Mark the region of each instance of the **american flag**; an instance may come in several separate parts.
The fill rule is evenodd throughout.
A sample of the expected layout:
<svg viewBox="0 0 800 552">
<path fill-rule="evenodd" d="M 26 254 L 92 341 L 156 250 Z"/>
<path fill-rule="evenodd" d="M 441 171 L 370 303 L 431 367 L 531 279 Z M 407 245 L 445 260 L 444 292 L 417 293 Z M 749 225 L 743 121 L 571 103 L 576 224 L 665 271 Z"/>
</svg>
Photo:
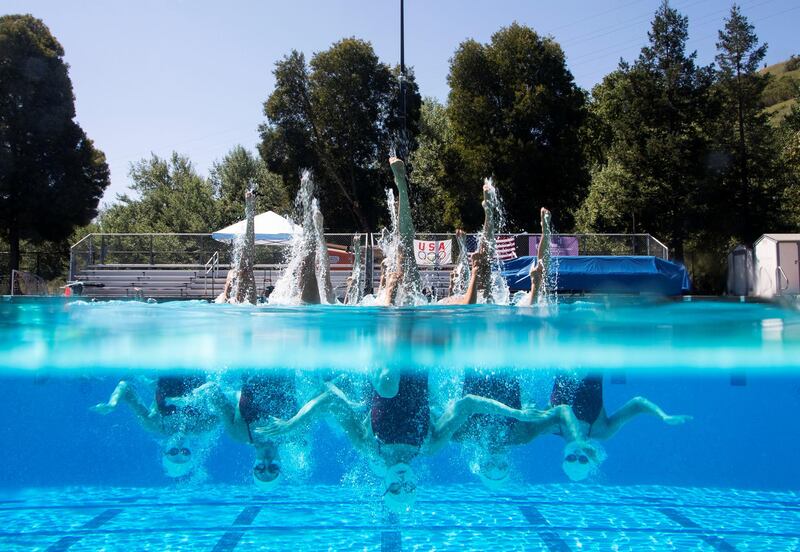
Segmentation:
<svg viewBox="0 0 800 552">
<path fill-rule="evenodd" d="M 500 260 L 505 261 L 511 260 L 517 258 L 515 242 L 515 236 L 511 235 L 498 235 L 496 238 L 497 253 Z M 478 245 L 478 235 L 467 235 L 467 248 L 470 253 L 476 252 Z"/>
<path fill-rule="evenodd" d="M 517 258 L 515 242 L 515 237 L 512 235 L 508 235 L 504 236 L 496 236 L 496 245 L 498 257 L 502 261 L 508 261 Z"/>
</svg>

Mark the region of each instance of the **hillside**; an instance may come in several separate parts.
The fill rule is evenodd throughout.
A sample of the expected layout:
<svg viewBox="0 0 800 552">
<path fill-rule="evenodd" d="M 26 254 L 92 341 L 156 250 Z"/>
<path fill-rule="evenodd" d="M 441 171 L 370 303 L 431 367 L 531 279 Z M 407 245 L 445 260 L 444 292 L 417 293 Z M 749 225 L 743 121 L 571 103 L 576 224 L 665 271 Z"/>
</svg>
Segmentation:
<svg viewBox="0 0 800 552">
<path fill-rule="evenodd" d="M 789 60 L 769 66 L 761 70 L 760 74 L 770 74 L 773 78 L 762 94 L 762 99 L 766 110 L 774 124 L 779 124 L 797 102 L 797 98 L 800 93 L 800 57 L 792 56 Z"/>
</svg>

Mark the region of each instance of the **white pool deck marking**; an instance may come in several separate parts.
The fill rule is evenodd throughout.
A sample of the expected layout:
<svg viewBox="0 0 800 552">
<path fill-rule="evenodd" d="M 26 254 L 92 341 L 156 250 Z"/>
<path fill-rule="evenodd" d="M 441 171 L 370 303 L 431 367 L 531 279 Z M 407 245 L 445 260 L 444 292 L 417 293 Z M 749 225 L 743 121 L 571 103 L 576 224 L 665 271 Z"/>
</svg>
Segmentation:
<svg viewBox="0 0 800 552">
<path fill-rule="evenodd" d="M 475 484 L 431 487 L 420 487 L 418 500 L 413 512 L 401 517 L 384 515 L 376 489 L 327 486 L 282 487 L 269 497 L 246 486 L 202 486 L 194 488 L 99 488 L 31 489 L 0 497 L 0 550 L 71 552 L 147 550 L 237 552 L 249 550 L 363 550 L 389 552 L 420 550 L 539 550 L 549 552 L 605 550 L 800 551 L 800 493 L 650 486 L 618 487 L 591 485 L 531 485 L 506 494 L 492 494 Z"/>
</svg>

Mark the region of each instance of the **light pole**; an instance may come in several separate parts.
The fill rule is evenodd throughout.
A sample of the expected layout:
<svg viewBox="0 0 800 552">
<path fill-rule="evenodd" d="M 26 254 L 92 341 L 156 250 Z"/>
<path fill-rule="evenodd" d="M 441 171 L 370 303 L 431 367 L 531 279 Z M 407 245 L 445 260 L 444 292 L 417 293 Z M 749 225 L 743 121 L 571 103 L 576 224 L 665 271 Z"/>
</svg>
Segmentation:
<svg viewBox="0 0 800 552">
<path fill-rule="evenodd" d="M 400 87 L 400 116 L 402 125 L 401 128 L 401 142 L 404 142 L 406 137 L 406 118 L 407 114 L 406 109 L 406 72 L 404 60 L 404 0 L 400 0 Z M 402 157 L 407 152 L 403 151 L 401 155 Z"/>
</svg>

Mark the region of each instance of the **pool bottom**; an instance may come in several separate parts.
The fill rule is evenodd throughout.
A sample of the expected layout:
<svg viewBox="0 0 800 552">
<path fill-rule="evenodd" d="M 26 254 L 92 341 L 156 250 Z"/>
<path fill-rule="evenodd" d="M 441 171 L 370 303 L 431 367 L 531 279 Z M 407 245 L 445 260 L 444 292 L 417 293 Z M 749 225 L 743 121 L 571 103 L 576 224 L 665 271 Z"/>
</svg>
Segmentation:
<svg viewBox="0 0 800 552">
<path fill-rule="evenodd" d="M 494 495 L 475 485 L 454 485 L 422 489 L 413 513 L 395 519 L 382 513 L 380 499 L 355 488 L 326 486 L 286 487 L 271 495 L 255 494 L 251 486 L 205 486 L 201 488 L 102 488 L 30 489 L 0 498 L 0 549 L 7 551 L 196 550 L 223 552 L 251 550 L 362 550 L 392 552 L 404 550 L 537 550 L 553 552 L 580 550 L 705 550 L 709 551 L 792 550 L 800 549 L 800 492 L 768 492 L 652 486 L 615 487 L 591 485 L 539 485 L 522 487 L 509 494 Z"/>
</svg>

